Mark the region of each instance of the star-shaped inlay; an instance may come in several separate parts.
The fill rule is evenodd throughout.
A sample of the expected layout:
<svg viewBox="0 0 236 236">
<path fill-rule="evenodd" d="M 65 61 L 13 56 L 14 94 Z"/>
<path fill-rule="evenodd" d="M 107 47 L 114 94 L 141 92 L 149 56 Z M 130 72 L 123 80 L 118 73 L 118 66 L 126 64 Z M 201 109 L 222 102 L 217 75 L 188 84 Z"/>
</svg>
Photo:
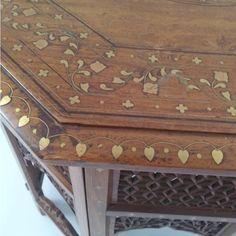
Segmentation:
<svg viewBox="0 0 236 236">
<path fill-rule="evenodd" d="M 192 61 L 193 62 L 198 65 L 203 62 L 202 61 L 202 60 L 197 57 L 194 57 Z"/>
<path fill-rule="evenodd" d="M 22 45 L 18 44 L 15 44 L 12 49 L 14 51 L 21 51 L 22 49 Z"/>
<path fill-rule="evenodd" d="M 63 16 L 61 15 L 56 14 L 54 17 L 55 20 L 62 20 Z"/>
<path fill-rule="evenodd" d="M 49 72 L 50 71 L 46 70 L 40 69 L 39 74 L 38 72 L 38 76 L 43 77 L 47 77 Z"/>
<path fill-rule="evenodd" d="M 177 110 L 181 113 L 185 113 L 186 110 L 187 112 L 188 108 L 188 107 L 182 104 L 180 104 L 176 107 L 176 111 Z"/>
<path fill-rule="evenodd" d="M 88 37 L 88 33 L 84 32 L 82 33 L 80 33 L 80 38 L 83 39 L 87 39 Z"/>
<path fill-rule="evenodd" d="M 233 116 L 236 116 L 236 108 L 235 108 L 231 106 L 231 107 L 228 108 L 227 111 L 229 113 Z"/>
<path fill-rule="evenodd" d="M 152 63 L 158 62 L 158 58 L 154 55 L 149 56 L 148 58 L 151 62 Z"/>
<path fill-rule="evenodd" d="M 133 108 L 134 106 L 134 105 L 131 100 L 127 100 L 121 104 L 127 109 Z"/>
<path fill-rule="evenodd" d="M 77 96 L 69 97 L 70 104 L 73 104 L 71 105 L 78 103 L 76 104 L 80 103 L 80 101 L 79 96 L 75 95 Z"/>
<path fill-rule="evenodd" d="M 111 50 L 105 53 L 108 58 L 116 57 L 115 56 L 115 55 L 114 51 Z"/>
</svg>

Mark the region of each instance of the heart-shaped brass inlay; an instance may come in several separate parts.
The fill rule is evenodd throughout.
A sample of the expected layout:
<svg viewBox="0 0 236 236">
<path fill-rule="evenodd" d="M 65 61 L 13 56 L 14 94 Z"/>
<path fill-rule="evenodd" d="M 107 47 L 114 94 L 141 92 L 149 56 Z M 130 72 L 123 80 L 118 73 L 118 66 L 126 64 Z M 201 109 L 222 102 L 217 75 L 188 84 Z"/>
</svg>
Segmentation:
<svg viewBox="0 0 236 236">
<path fill-rule="evenodd" d="M 212 156 L 214 160 L 218 165 L 223 161 L 224 155 L 222 151 L 217 149 L 214 149 L 212 152 Z"/>
<path fill-rule="evenodd" d="M 11 101 L 11 97 L 8 95 L 4 96 L 3 96 L 0 101 L 0 106 L 3 106 L 7 104 Z"/>
<path fill-rule="evenodd" d="M 150 161 L 152 161 L 155 155 L 155 149 L 153 147 L 149 146 L 147 147 L 145 147 L 144 152 L 145 157 Z"/>
<path fill-rule="evenodd" d="M 39 142 L 39 147 L 40 151 L 44 150 L 46 147 L 47 149 L 47 147 L 50 143 L 50 139 L 45 137 L 42 137 Z"/>
<path fill-rule="evenodd" d="M 180 160 L 183 164 L 187 164 L 186 163 L 188 160 L 189 156 L 189 152 L 186 150 L 179 150 L 178 152 L 178 156 Z"/>
<path fill-rule="evenodd" d="M 18 125 L 18 127 L 22 127 L 28 124 L 30 120 L 31 119 L 27 116 L 26 115 L 22 116 L 19 120 Z"/>
<path fill-rule="evenodd" d="M 118 159 L 123 152 L 123 147 L 120 145 L 114 145 L 112 148 L 112 154 L 115 159 Z"/>
<path fill-rule="evenodd" d="M 87 149 L 87 148 L 86 144 L 82 143 L 78 143 L 76 146 L 76 151 L 79 157 L 81 157 L 86 153 Z"/>
</svg>

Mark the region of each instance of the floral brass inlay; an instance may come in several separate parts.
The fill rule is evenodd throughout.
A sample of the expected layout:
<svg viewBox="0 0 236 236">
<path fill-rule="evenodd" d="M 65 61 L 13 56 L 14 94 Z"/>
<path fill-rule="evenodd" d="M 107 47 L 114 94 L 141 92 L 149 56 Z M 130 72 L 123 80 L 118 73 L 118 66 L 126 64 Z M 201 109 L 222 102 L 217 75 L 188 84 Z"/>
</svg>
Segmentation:
<svg viewBox="0 0 236 236">
<path fill-rule="evenodd" d="M 178 109 L 180 113 L 185 113 L 185 111 L 189 110 L 187 109 L 189 108 L 183 105 L 184 104 L 179 104 L 176 108 L 177 111 Z"/>
<path fill-rule="evenodd" d="M 56 70 L 60 68 L 59 74 L 69 82 L 71 90 L 65 93 L 60 90 L 65 89 L 61 81 L 53 87 L 46 79 L 53 75 L 53 65 L 47 68 L 41 65 L 35 72 L 33 66 L 27 65 L 32 73 L 40 79 L 46 77 L 43 82 L 50 92 L 54 92 L 67 105 L 86 109 L 86 96 L 90 96 L 91 100 L 90 106 L 95 105 L 92 110 L 99 109 L 99 105 L 108 105 L 110 100 L 116 105 L 111 106 L 118 110 L 122 108 L 122 112 L 129 113 L 136 111 L 142 114 L 144 107 L 139 102 L 140 97 L 153 105 L 144 108 L 147 114 L 165 114 L 168 105 L 168 112 L 172 115 L 214 118 L 224 117 L 232 119 L 236 118 L 236 93 L 232 75 L 227 66 L 222 68 L 226 60 L 220 58 L 218 64 L 222 66 L 217 69 L 216 65 L 207 71 L 207 76 L 191 75 L 187 67 L 181 68 L 181 59 L 185 57 L 183 64 L 188 61 L 189 65 L 200 69 L 205 67 L 209 56 L 202 54 L 181 55 L 181 53 L 165 54 L 157 50 L 148 52 L 121 48 L 106 44 L 100 47 L 101 39 L 83 25 L 83 29 L 76 30 L 64 21 L 69 16 L 44 1 L 27 2 L 27 8 L 23 7 L 16 1 L 3 1 L 3 25 L 10 30 L 25 32 L 27 35 L 31 33 L 32 41 L 29 40 L 31 37 L 22 35 L 23 39 L 11 45 L 11 51 L 14 51 L 14 56 L 23 53 L 24 49 L 29 49 L 36 54 L 50 52 L 50 48 L 58 48 L 60 52 L 55 60 Z M 175 0 L 181 2 L 197 4 L 234 5 L 236 0 L 226 1 L 216 0 Z M 45 17 L 50 17 L 49 22 L 32 22 L 33 17 L 41 14 L 40 6 L 46 3 L 50 7 Z M 180 99 L 163 94 L 163 89 L 168 94 L 172 83 L 179 88 L 186 96 Z M 196 103 L 197 99 L 190 100 L 189 97 L 197 97 L 197 93 L 205 98 L 198 99 L 203 101 L 198 109 L 192 109 L 191 104 Z M 63 29 L 53 27 L 56 20 L 64 23 Z M 117 92 L 116 96 L 111 96 L 107 99 L 105 104 L 103 95 Z M 136 98 L 136 93 L 129 93 L 127 87 L 139 91 Z M 211 101 L 215 104 L 216 100 L 220 101 L 218 107 L 212 106 Z M 130 56 L 128 61 L 123 62 L 123 59 L 127 60 L 126 52 Z M 159 105 L 164 99 L 166 104 Z M 118 96 L 123 98 L 116 102 Z M 64 93 L 70 95 L 64 98 Z M 6 97 L 4 103 L 9 101 Z M 17 19 L 22 15 L 22 20 Z M 76 21 L 76 26 L 81 24 Z"/>
<path fill-rule="evenodd" d="M 196 57 L 192 60 L 195 64 L 200 65 L 198 64 L 202 63 L 202 60 L 197 57 Z"/>
<path fill-rule="evenodd" d="M 68 136 L 76 140 L 75 151 L 80 159 L 90 150 L 89 141 L 93 140 L 108 141 L 112 143 L 111 154 L 114 159 L 118 160 L 127 149 L 123 145 L 136 142 L 143 145 L 143 154 L 146 159 L 151 162 L 154 158 L 158 158 L 157 153 L 160 151 L 158 147 L 159 144 L 165 145 L 164 153 L 168 154 L 173 146 L 175 151 L 177 151 L 177 156 L 182 164 L 186 164 L 188 161 L 192 153 L 190 148 L 195 145 L 200 144 L 207 145 L 212 148 L 210 150 L 212 158 L 217 165 L 221 164 L 223 161 L 225 156 L 224 155 L 223 149 L 229 146 L 236 146 L 236 143 L 229 143 L 222 146 L 217 146 L 211 143 L 205 142 L 195 142 L 185 146 L 178 145 L 178 144 L 166 141 L 161 141 L 155 142 L 148 144 L 143 141 L 138 139 L 130 140 L 125 140 L 121 142 L 117 143 L 113 139 L 106 137 L 94 137 L 86 140 L 82 140 L 72 135 L 66 133 L 50 135 L 50 129 L 46 122 L 40 118 L 31 116 L 31 108 L 28 102 L 22 97 L 18 96 L 14 96 L 14 92 L 12 88 L 8 82 L 1 81 L 2 89 L 1 93 L 5 93 L 10 90 L 9 94 L 2 96 L 0 102 L 0 106 L 7 106 L 13 99 L 17 99 L 25 103 L 28 109 L 28 113 L 20 117 L 18 121 L 18 128 L 21 128 L 29 124 L 30 124 L 31 120 L 36 119 L 43 123 L 46 127 L 47 131 L 45 135 L 39 139 L 38 148 L 40 152 L 50 147 L 51 140 L 61 136 Z M 133 145 L 129 148 L 132 152 L 136 152 L 137 148 Z M 33 128 L 32 133 L 37 135 L 37 130 Z M 65 143 L 61 143 L 60 146 L 62 148 L 67 145 Z M 198 159 L 201 159 L 201 154 L 197 153 Z M 100 143 L 97 148 L 101 148 L 104 146 Z M 193 155 L 196 151 L 194 149 Z M 4 88 L 8 88 L 5 91 Z"/>
<path fill-rule="evenodd" d="M 43 39 L 41 39 L 33 43 L 37 48 L 41 50 L 48 46 L 48 42 L 45 40 Z"/>
<path fill-rule="evenodd" d="M 22 49 L 22 45 L 17 45 L 15 44 L 12 49 L 14 51 L 21 51 Z"/>
</svg>

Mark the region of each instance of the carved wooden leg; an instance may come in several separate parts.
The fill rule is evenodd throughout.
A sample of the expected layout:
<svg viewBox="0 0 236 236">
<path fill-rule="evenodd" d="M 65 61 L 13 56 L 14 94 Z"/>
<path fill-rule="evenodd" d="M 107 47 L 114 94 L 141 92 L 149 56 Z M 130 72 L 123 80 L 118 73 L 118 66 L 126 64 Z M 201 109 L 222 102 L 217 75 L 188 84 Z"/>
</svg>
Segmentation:
<svg viewBox="0 0 236 236">
<path fill-rule="evenodd" d="M 21 150 L 16 138 L 15 137 L 8 129 L 5 125 L 2 125 L 3 129 L 5 132 L 9 142 L 13 149 L 15 154 L 15 157 L 25 178 L 26 184 L 27 189 L 30 191 L 33 197 L 37 207 L 42 215 L 45 215 L 40 206 L 37 202 L 40 195 L 42 195 L 42 183 L 44 174 L 38 169 L 32 166 L 30 162 L 26 165 L 25 161 L 24 160 L 24 154 L 22 150 Z"/>
<path fill-rule="evenodd" d="M 27 189 L 31 192 L 34 199 L 35 203 L 41 214 L 47 214 L 57 226 L 61 230 L 65 236 L 78 236 L 78 233 L 74 229 L 70 223 L 65 217 L 61 211 L 55 206 L 53 202 L 52 202 L 43 195 L 42 186 L 43 179 L 44 173 L 40 170 L 40 166 L 36 167 L 31 164 L 31 158 L 33 162 L 32 156 L 27 156 L 27 150 L 25 151 L 24 147 L 18 142 L 16 138 L 8 129 L 8 128 L 3 125 L 3 128 L 10 143 L 14 150 L 16 159 L 22 171 L 26 181 L 26 185 Z"/>
<path fill-rule="evenodd" d="M 53 202 L 52 202 L 44 196 L 42 194 L 38 199 L 38 203 L 43 210 L 52 220 L 63 233 L 66 236 L 78 236 L 77 232 L 75 230 L 68 220 L 67 220 L 62 212 L 55 206 Z"/>
</svg>

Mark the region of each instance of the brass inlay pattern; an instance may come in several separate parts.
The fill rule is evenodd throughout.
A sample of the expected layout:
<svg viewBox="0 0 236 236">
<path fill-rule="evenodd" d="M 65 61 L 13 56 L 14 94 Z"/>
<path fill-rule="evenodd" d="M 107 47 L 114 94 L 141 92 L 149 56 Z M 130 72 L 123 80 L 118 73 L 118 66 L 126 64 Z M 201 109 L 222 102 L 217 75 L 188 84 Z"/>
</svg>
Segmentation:
<svg viewBox="0 0 236 236">
<path fill-rule="evenodd" d="M 35 24 L 28 22 L 18 22 L 18 16 L 23 15 L 27 21 L 39 13 L 39 9 L 36 4 L 46 3 L 44 1 L 33 1 L 30 8 L 30 2 L 25 9 L 13 1 L 11 2 L 3 1 L 3 24 L 12 30 L 28 32 L 38 36 L 38 39 L 33 41 L 31 45 L 35 50 L 42 51 L 49 48 L 52 44 L 60 45 L 63 50 L 61 58 L 56 58 L 66 70 L 66 73 L 71 86 L 78 94 L 68 98 L 68 105 L 85 106 L 81 101 L 80 96 L 99 96 L 109 93 L 113 93 L 129 85 L 133 87 L 140 88 L 144 99 L 164 99 L 160 95 L 163 81 L 171 81 L 176 80 L 185 88 L 187 92 L 197 92 L 206 94 L 208 96 L 211 94 L 221 102 L 225 104 L 225 108 L 222 108 L 225 116 L 233 118 L 236 117 L 236 104 L 235 91 L 232 91 L 229 84 L 229 72 L 225 70 L 212 70 L 212 78 L 200 78 L 197 80 L 188 76 L 184 69 L 179 68 L 178 63 L 174 66 L 168 66 L 162 63 L 158 51 L 149 54 L 146 58 L 146 64 L 141 71 L 137 64 L 132 70 L 121 68 L 115 72 L 103 81 L 103 74 L 106 70 L 113 69 L 109 62 L 112 60 L 120 60 L 120 48 L 114 49 L 111 45 L 106 45 L 101 53 L 94 50 L 89 51 L 93 58 L 92 61 L 80 56 L 82 52 L 86 47 L 82 42 L 90 39 L 90 32 L 75 32 L 67 26 L 62 29 L 56 29 L 39 22 Z M 226 1 L 222 0 L 176 0 L 176 2 L 181 2 L 193 4 L 226 6 L 236 4 L 235 0 Z M 185 104 L 178 103 L 171 107 L 174 114 L 176 108 L 179 115 L 185 116 L 190 115 L 195 115 L 196 109 L 191 109 L 188 99 Z M 137 99 L 129 94 L 122 103 L 121 101 L 117 106 L 126 111 L 132 112 L 133 108 L 136 109 L 138 105 Z M 194 55 L 189 61 L 195 66 L 200 66 L 206 62 L 201 56 Z M 199 109 L 212 117 L 219 117 L 216 109 L 206 107 Z M 45 68 L 41 68 L 34 75 L 47 79 L 51 72 Z M 57 11 L 50 15 L 51 21 L 63 21 L 66 17 Z M 17 53 L 21 53 L 23 49 L 23 44 L 16 43 L 11 46 L 11 50 Z M 181 61 L 181 55 L 178 55 L 168 60 L 176 62 Z M 130 56 L 130 60 L 136 60 L 133 52 Z M 55 87 L 59 90 L 61 86 L 58 83 Z M 95 42 L 93 46 L 100 46 L 100 44 Z M 222 60 L 218 64 L 225 64 Z M 8 102 L 6 97 L 4 102 Z M 181 109 L 181 104 L 184 105 Z"/>
<path fill-rule="evenodd" d="M 12 99 L 17 99 L 25 103 L 29 111 L 18 119 L 18 128 L 21 128 L 29 124 L 31 120 L 36 119 L 44 124 L 47 130 L 44 137 L 40 137 L 38 145 L 39 151 L 42 151 L 50 147 L 51 140 L 61 136 L 66 136 L 70 137 L 76 141 L 75 150 L 77 154 L 79 159 L 84 156 L 89 151 L 90 147 L 89 143 L 92 141 L 98 140 L 100 141 L 99 148 L 103 148 L 102 141 L 111 142 L 113 146 L 112 145 L 111 151 L 112 157 L 116 160 L 118 160 L 126 150 L 125 145 L 130 144 L 129 150 L 133 150 L 131 151 L 135 153 L 140 146 L 137 147 L 133 146 L 134 142 L 143 145 L 143 154 L 146 159 L 151 162 L 156 157 L 159 150 L 158 145 L 165 145 L 164 152 L 166 154 L 172 151 L 177 151 L 177 156 L 182 164 L 186 164 L 190 158 L 191 152 L 191 148 L 195 145 L 206 145 L 210 147 L 211 156 L 216 164 L 218 165 L 222 163 L 224 159 L 224 154 L 223 149 L 230 146 L 236 146 L 236 143 L 229 143 L 222 146 L 218 146 L 208 142 L 194 142 L 188 145 L 183 146 L 178 144 L 166 141 L 162 141 L 154 142 L 149 144 L 139 139 L 125 140 L 121 142 L 117 143 L 113 139 L 106 137 L 94 137 L 84 140 L 82 140 L 72 135 L 64 133 L 58 134 L 50 135 L 50 129 L 47 123 L 39 117 L 35 117 L 31 116 L 31 108 L 29 104 L 26 99 L 19 96 L 13 96 L 14 91 L 9 83 L 1 81 L 2 88 L 1 93 L 8 94 L 1 97 L 0 102 L 0 106 L 6 106 L 11 103 Z M 36 135 L 37 134 L 37 130 L 33 128 L 32 133 Z M 61 143 L 60 146 L 62 148 L 67 145 L 65 143 Z M 201 154 L 197 154 L 199 160 Z"/>
</svg>

